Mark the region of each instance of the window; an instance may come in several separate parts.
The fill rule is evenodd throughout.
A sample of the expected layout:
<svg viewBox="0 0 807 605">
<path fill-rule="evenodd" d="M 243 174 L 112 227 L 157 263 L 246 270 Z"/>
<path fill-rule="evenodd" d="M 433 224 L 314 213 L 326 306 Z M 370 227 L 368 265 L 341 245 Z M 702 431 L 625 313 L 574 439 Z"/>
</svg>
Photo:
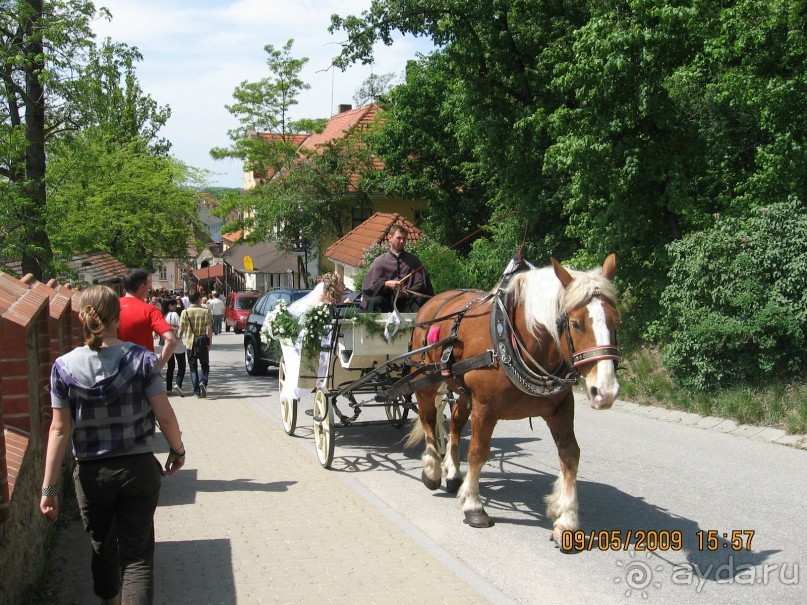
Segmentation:
<svg viewBox="0 0 807 605">
<path fill-rule="evenodd" d="M 163 281 L 167 280 L 167 268 L 164 264 L 160 267 L 159 274 L 159 278 L 162 282 Z"/>
<path fill-rule="evenodd" d="M 355 207 L 352 211 L 352 229 L 357 227 L 371 216 L 372 212 L 372 208 L 368 207 Z"/>
</svg>

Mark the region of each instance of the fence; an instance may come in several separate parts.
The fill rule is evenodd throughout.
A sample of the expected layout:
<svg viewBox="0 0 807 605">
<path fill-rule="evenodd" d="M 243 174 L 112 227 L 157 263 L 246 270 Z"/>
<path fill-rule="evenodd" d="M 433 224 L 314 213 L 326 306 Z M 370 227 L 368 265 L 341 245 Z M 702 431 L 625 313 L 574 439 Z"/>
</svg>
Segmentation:
<svg viewBox="0 0 807 605">
<path fill-rule="evenodd" d="M 45 452 L 50 424 L 49 375 L 51 365 L 56 358 L 80 344 L 80 325 L 78 321 L 79 292 L 54 281 L 44 284 L 27 275 L 20 280 L 0 272 L 0 430 L 0 576 L 0 605 L 13 605 L 20 602 L 24 591 L 37 577 L 30 571 L 42 569 L 45 561 L 45 541 L 49 526 L 38 510 Z"/>
</svg>

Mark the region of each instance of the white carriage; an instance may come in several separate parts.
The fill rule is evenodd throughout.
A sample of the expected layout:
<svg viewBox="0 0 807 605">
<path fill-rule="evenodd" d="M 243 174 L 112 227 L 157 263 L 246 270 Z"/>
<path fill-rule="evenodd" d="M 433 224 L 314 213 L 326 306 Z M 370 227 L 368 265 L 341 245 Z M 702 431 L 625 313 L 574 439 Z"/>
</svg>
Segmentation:
<svg viewBox="0 0 807 605">
<path fill-rule="evenodd" d="M 376 424 L 391 424 L 399 428 L 406 422 L 410 410 L 417 411 L 410 395 L 390 396 L 389 388 L 402 381 L 411 369 L 410 358 L 410 340 L 416 314 L 398 314 L 399 324 L 390 323 L 387 314 L 368 314 L 344 318 L 345 308 L 335 306 L 332 324 L 322 340 L 319 350 L 309 350 L 288 340 L 281 340 L 282 357 L 278 376 L 281 404 L 281 416 L 285 432 L 291 436 L 296 429 L 299 398 L 302 392 L 314 391 L 314 402 L 312 411 L 315 443 L 318 457 L 323 467 L 329 468 L 333 460 L 335 429 Z M 383 407 L 386 413 L 386 420 L 357 421 L 363 407 Z M 339 397 L 347 401 L 349 412 L 344 414 L 338 403 Z"/>
</svg>

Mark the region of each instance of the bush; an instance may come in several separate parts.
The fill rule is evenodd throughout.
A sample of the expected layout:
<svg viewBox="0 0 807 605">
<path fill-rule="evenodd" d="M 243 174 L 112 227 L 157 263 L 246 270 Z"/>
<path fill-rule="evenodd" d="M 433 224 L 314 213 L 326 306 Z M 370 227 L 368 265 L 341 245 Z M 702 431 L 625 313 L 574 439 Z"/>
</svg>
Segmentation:
<svg viewBox="0 0 807 605">
<path fill-rule="evenodd" d="M 794 377 L 802 371 L 807 360 L 805 333 L 807 326 L 807 213 L 800 201 L 793 199 L 786 202 L 752 210 L 747 217 L 718 220 L 712 229 L 691 234 L 669 246 L 672 262 L 669 284 L 662 295 L 664 335 L 668 343 L 663 349 L 663 361 L 682 385 L 702 389 L 739 384 L 752 384 L 773 379 Z"/>
</svg>

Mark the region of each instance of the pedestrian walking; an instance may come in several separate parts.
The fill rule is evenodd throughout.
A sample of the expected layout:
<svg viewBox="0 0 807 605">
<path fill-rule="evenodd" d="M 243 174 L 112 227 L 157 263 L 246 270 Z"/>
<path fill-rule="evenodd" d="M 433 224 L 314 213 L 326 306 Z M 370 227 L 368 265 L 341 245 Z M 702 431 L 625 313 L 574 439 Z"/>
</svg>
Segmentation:
<svg viewBox="0 0 807 605">
<path fill-rule="evenodd" d="M 164 367 L 173 354 L 177 340 L 170 325 L 166 322 L 160 309 L 153 306 L 145 301 L 151 286 L 151 275 L 143 269 L 136 268 L 128 270 L 124 277 L 123 283 L 126 293 L 120 300 L 120 314 L 117 338 L 121 340 L 139 344 L 154 353 L 154 345 L 153 334 L 162 337 L 164 343 L 159 358 L 160 368 Z"/>
<path fill-rule="evenodd" d="M 221 334 L 223 316 L 224 314 L 224 303 L 221 299 L 217 291 L 213 291 L 211 299 L 208 302 L 208 307 L 211 312 L 213 325 L 213 332 L 215 336 Z"/>
<path fill-rule="evenodd" d="M 206 397 L 209 378 L 209 351 L 212 346 L 212 317 L 209 309 L 200 305 L 201 292 L 193 291 L 189 295 L 190 306 L 182 312 L 180 319 L 180 333 L 186 348 L 186 352 L 194 394 L 202 398 Z"/>
<path fill-rule="evenodd" d="M 94 591 L 107 605 L 124 603 L 151 604 L 154 599 L 154 517 L 161 485 L 161 467 L 153 452 L 153 436 L 158 422 L 170 448 L 164 469 L 171 476 L 184 466 L 185 452 L 177 419 L 163 388 L 157 356 L 143 347 L 117 338 L 121 307 L 117 294 L 107 286 L 92 286 L 81 295 L 79 316 L 85 345 L 58 358 L 52 367 L 50 387 L 53 412 L 47 448 L 39 511 L 51 522 L 56 522 L 60 508 L 58 482 L 67 445 L 71 444 L 77 464 L 73 474 L 76 495 L 84 525 L 90 536 L 93 551 L 91 563 Z"/>
<path fill-rule="evenodd" d="M 168 300 L 168 311 L 165 317 L 167 322 L 171 325 L 174 332 L 177 337 L 177 342 L 174 353 L 167 363 L 166 376 L 166 391 L 169 396 L 176 394 L 184 398 L 184 392 L 182 387 L 186 370 L 186 350 L 183 340 L 179 338 L 180 326 L 180 316 L 177 312 L 177 300 Z M 176 367 L 176 381 L 174 386 L 174 373 Z"/>
</svg>

